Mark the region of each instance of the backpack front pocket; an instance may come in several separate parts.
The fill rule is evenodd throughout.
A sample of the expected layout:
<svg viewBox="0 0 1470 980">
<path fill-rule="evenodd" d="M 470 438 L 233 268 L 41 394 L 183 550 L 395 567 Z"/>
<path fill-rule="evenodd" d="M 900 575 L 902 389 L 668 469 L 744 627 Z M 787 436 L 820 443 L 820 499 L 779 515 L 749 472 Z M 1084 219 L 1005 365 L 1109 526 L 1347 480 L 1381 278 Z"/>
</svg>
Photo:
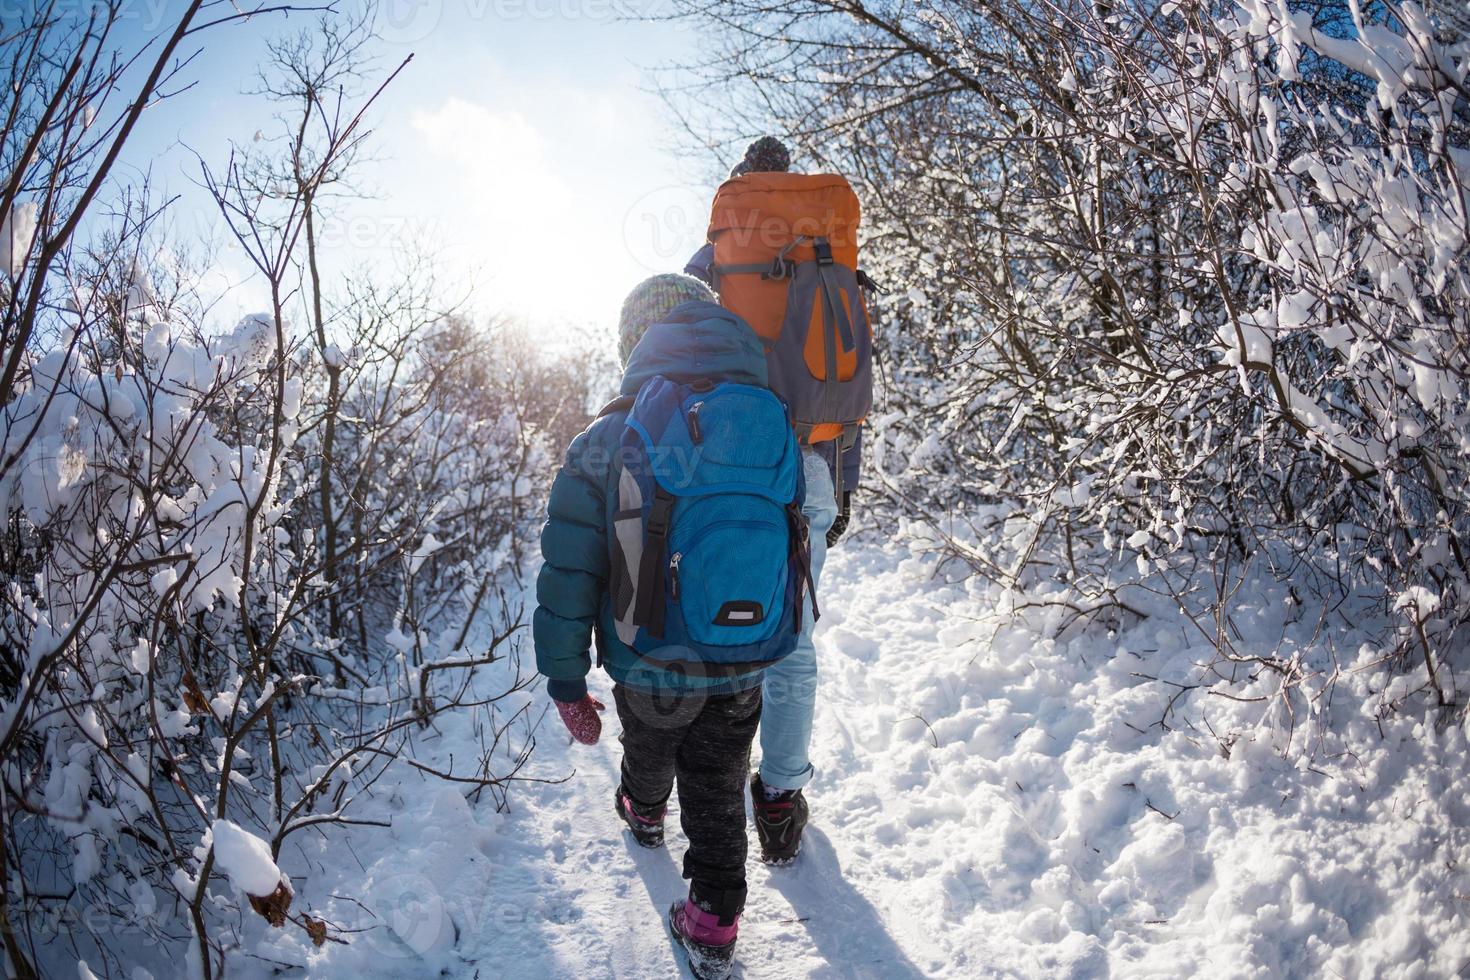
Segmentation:
<svg viewBox="0 0 1470 980">
<path fill-rule="evenodd" d="M 770 639 L 781 623 L 787 586 L 789 531 L 780 508 L 756 497 L 731 498 L 725 497 L 691 502 L 678 520 L 672 535 L 667 581 L 671 606 L 681 615 L 688 638 L 696 643 L 718 647 L 742 646 Z"/>
</svg>

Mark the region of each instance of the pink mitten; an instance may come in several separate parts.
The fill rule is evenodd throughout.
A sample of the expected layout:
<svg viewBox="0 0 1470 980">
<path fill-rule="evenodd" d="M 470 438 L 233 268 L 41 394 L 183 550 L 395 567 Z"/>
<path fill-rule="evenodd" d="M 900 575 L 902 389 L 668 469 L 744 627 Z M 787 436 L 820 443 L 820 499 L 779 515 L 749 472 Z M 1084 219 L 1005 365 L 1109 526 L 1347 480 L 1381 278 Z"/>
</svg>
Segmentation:
<svg viewBox="0 0 1470 980">
<path fill-rule="evenodd" d="M 602 724 L 598 713 L 605 709 L 604 704 L 587 695 L 577 702 L 554 701 L 563 722 L 568 731 L 577 742 L 587 745 L 595 744 L 599 740 Z"/>
</svg>

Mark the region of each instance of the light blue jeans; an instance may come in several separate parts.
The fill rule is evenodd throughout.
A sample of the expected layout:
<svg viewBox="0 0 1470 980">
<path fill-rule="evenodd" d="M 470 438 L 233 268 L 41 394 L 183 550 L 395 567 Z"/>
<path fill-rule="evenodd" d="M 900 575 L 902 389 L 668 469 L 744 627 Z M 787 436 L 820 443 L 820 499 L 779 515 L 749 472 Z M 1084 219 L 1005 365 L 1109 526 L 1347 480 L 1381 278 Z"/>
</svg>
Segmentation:
<svg viewBox="0 0 1470 980">
<path fill-rule="evenodd" d="M 808 756 L 816 697 L 817 667 L 813 635 L 815 620 L 811 604 L 803 612 L 801 631 L 794 651 L 766 671 L 763 683 L 763 702 L 759 732 L 762 756 L 759 775 L 766 786 L 790 790 L 804 788 L 814 773 Z M 826 535 L 838 514 L 833 483 L 827 462 L 813 450 L 803 449 L 806 496 L 803 511 L 809 521 L 811 539 L 811 566 L 813 582 L 819 582 L 827 550 Z"/>
</svg>

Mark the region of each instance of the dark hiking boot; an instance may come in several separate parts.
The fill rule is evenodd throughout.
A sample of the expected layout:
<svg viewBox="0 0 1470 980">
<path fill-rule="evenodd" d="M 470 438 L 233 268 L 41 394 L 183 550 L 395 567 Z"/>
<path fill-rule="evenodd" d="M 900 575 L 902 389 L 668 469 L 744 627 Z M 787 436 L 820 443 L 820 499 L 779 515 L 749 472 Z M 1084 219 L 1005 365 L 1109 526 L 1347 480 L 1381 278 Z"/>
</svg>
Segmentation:
<svg viewBox="0 0 1470 980">
<path fill-rule="evenodd" d="M 673 936 L 686 953 L 691 971 L 698 980 L 726 980 L 732 973 L 739 914 L 734 914 L 725 926 L 715 913 L 703 910 L 691 900 L 680 899 L 670 907 L 668 918 Z"/>
<path fill-rule="evenodd" d="M 768 798 L 758 773 L 752 773 L 750 786 L 754 818 L 761 849 L 761 861 L 774 865 L 788 865 L 796 859 L 800 850 L 802 833 L 808 821 L 809 809 L 801 790 L 784 791 L 774 799 Z"/>
<path fill-rule="evenodd" d="M 650 808 L 639 805 L 628 796 L 620 786 L 615 797 L 615 808 L 620 818 L 627 824 L 637 843 L 646 848 L 657 848 L 664 846 L 664 819 L 666 811 L 666 805 Z"/>
</svg>

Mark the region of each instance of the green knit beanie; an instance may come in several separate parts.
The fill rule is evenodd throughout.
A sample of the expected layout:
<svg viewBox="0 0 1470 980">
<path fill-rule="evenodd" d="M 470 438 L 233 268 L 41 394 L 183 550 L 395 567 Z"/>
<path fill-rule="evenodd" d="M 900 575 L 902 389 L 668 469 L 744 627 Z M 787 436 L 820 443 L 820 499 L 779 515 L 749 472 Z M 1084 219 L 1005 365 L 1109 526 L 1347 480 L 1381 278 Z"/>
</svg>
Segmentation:
<svg viewBox="0 0 1470 980">
<path fill-rule="evenodd" d="M 622 305 L 618 327 L 619 356 L 623 367 L 627 364 L 633 348 L 651 325 L 664 319 L 676 307 L 686 301 L 716 302 L 717 298 L 710 288 L 698 279 L 682 274 L 660 274 L 644 280 L 631 291 Z"/>
</svg>

